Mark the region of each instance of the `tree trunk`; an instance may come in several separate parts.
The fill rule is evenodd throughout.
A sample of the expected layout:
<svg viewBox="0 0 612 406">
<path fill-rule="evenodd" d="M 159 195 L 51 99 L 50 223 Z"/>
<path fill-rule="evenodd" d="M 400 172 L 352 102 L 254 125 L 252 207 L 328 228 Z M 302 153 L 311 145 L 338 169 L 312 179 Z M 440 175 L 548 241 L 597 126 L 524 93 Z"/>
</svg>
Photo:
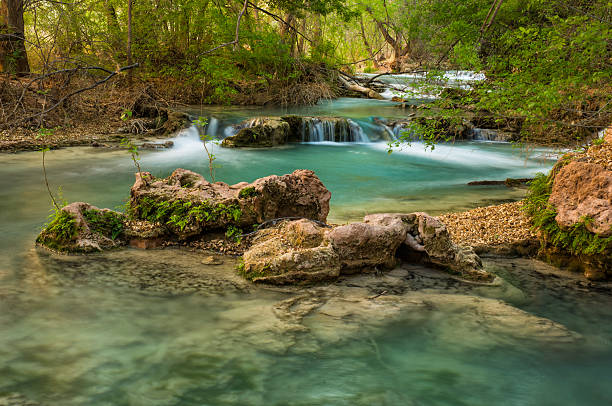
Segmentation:
<svg viewBox="0 0 612 406">
<path fill-rule="evenodd" d="M 127 64 L 128 66 L 132 65 L 132 49 L 131 51 L 132 43 L 132 0 L 128 0 L 128 14 L 127 19 L 128 17 L 127 26 Z M 131 83 L 131 70 L 129 70 L 127 75 L 128 77 L 128 82 Z"/>
<path fill-rule="evenodd" d="M 361 34 L 362 36 L 363 42 L 372 62 L 375 69 L 379 69 L 380 67 L 377 60 L 376 61 L 376 56 L 373 51 L 367 39 L 363 22 L 363 18 L 361 16 L 360 21 Z"/>
<path fill-rule="evenodd" d="M 0 71 L 17 74 L 27 74 L 30 70 L 25 45 L 23 10 L 23 0 L 0 0 Z"/>
<path fill-rule="evenodd" d="M 379 30 L 383 36 L 386 42 L 390 45 L 393 50 L 393 58 L 391 64 L 392 69 L 397 70 L 399 69 L 400 60 L 401 56 L 401 35 L 398 35 L 398 38 L 393 38 L 385 26 L 385 24 L 376 18 L 372 11 L 369 7 L 365 9 L 370 15 L 376 24 Z"/>
</svg>

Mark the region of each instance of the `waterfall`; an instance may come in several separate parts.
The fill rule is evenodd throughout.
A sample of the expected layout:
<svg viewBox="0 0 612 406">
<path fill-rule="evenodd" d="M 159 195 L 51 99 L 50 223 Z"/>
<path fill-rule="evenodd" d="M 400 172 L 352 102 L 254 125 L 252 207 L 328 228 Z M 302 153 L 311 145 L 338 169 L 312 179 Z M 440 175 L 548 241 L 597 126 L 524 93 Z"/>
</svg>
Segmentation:
<svg viewBox="0 0 612 406">
<path fill-rule="evenodd" d="M 389 136 L 392 140 L 396 141 L 398 139 L 399 133 L 399 129 L 396 133 L 396 128 L 398 128 L 394 126 L 392 130 L 389 126 L 388 126 L 384 124 L 380 124 L 383 128 L 384 130 Z"/>
<path fill-rule="evenodd" d="M 219 120 L 215 117 L 211 117 L 207 126 L 206 130 L 206 134 L 215 137 L 217 134 L 219 124 Z"/>
<path fill-rule="evenodd" d="M 335 117 L 313 117 L 303 116 L 290 120 L 299 120 L 299 122 L 292 121 L 292 125 L 290 139 L 294 141 L 305 143 L 338 142 L 347 143 L 353 142 L 362 143 L 370 142 L 370 139 L 360 124 L 350 119 Z M 258 117 L 246 120 L 238 124 L 229 125 L 224 128 L 222 136 L 227 137 L 235 135 L 242 129 L 255 127 L 266 123 L 271 117 Z M 380 126 L 377 126 L 373 131 L 370 124 L 365 125 L 368 132 L 377 131 Z M 214 126 L 219 127 L 219 122 L 215 121 Z M 209 127 L 213 127 L 213 122 L 211 121 Z M 214 133 L 220 133 L 218 129 Z"/>
<path fill-rule="evenodd" d="M 350 119 L 346 119 L 349 125 L 351 142 L 357 142 L 364 143 L 369 142 L 369 139 L 359 124 Z"/>
<path fill-rule="evenodd" d="M 342 124 L 334 119 L 323 119 L 315 117 L 303 117 L 302 121 L 300 138 L 302 142 L 332 142 L 341 141 L 343 129 L 341 125 L 337 128 L 337 124 Z M 335 136 L 338 130 L 340 137 Z"/>
</svg>

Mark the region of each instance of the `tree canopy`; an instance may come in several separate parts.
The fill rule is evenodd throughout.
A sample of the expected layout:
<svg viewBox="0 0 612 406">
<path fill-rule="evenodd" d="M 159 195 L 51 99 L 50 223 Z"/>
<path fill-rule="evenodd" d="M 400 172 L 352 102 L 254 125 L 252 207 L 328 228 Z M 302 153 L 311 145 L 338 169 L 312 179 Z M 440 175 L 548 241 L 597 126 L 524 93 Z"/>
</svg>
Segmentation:
<svg viewBox="0 0 612 406">
<path fill-rule="evenodd" d="M 531 128 L 562 123 L 565 128 L 592 130 L 610 118 L 610 98 L 612 5 L 606 0 L 349 0 L 234 0 L 222 2 L 215 0 L 0 0 L 0 66 L 4 72 L 23 74 L 30 72 L 45 74 L 60 70 L 97 66 L 113 71 L 132 62 L 139 63 L 138 78 L 177 81 L 198 91 L 202 103 L 240 102 L 241 93 L 267 88 L 326 81 L 331 83 L 337 69 L 349 74 L 359 71 L 419 71 L 437 72 L 450 69 L 472 70 L 486 73 L 488 80 L 472 92 L 464 102 L 497 113 L 500 118 L 523 117 Z M 297 87 L 285 99 L 308 93 L 303 86 Z M 312 97 L 297 97 L 298 101 L 311 102 L 322 94 L 314 92 Z"/>
</svg>

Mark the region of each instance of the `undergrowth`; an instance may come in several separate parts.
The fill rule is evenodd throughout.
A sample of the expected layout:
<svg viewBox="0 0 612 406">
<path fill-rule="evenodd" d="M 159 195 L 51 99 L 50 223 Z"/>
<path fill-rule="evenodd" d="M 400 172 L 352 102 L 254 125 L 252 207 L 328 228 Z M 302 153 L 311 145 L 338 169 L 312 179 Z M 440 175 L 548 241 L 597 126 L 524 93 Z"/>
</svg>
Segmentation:
<svg viewBox="0 0 612 406">
<path fill-rule="evenodd" d="M 108 211 L 89 210 L 85 210 L 83 214 L 88 223 L 90 228 L 92 231 L 102 235 L 107 236 L 113 240 L 119 237 L 124 232 L 124 224 L 122 216 L 116 213 Z"/>
<path fill-rule="evenodd" d="M 234 204 L 227 205 L 221 204 L 212 205 L 207 201 L 197 204 L 191 201 L 184 201 L 179 199 L 172 201 L 157 201 L 150 197 L 145 196 L 141 198 L 136 206 L 132 206 L 130 212 L 132 217 L 152 222 L 161 223 L 178 227 L 182 232 L 188 224 L 195 222 L 200 224 L 204 224 L 221 220 L 230 224 L 226 231 L 227 238 L 237 238 L 242 232 L 235 224 L 239 222 L 242 216 L 242 211 L 238 205 Z"/>
</svg>

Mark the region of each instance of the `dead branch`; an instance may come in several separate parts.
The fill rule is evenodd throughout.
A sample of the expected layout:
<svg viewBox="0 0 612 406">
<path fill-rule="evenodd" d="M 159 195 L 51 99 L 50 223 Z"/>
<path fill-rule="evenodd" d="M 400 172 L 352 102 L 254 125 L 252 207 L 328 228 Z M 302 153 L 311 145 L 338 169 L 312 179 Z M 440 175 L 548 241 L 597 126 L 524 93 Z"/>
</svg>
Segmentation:
<svg viewBox="0 0 612 406">
<path fill-rule="evenodd" d="M 250 2 L 249 1 L 249 6 L 255 9 L 256 10 L 260 11 L 267 15 L 284 24 L 296 33 L 308 41 L 308 42 L 312 43 L 312 40 L 310 39 L 298 30 L 288 22 L 279 16 L 268 11 Z"/>
<path fill-rule="evenodd" d="M 245 0 L 242 8 L 238 16 L 236 25 L 235 34 L 235 38 L 234 40 L 220 45 L 204 52 L 197 55 L 197 57 L 211 53 L 221 48 L 231 45 L 233 46 L 235 52 L 237 46 L 239 42 L 239 32 L 240 28 L 241 20 L 246 11 L 249 4 L 249 0 Z"/>
<path fill-rule="evenodd" d="M 64 96 L 58 101 L 50 107 L 45 108 L 41 111 L 37 113 L 14 121 L 10 123 L 6 123 L 0 127 L 1 128 L 6 128 L 17 123 L 27 121 L 37 117 L 42 117 L 59 106 L 65 101 L 70 98 L 76 95 L 92 89 L 102 84 L 108 82 L 112 78 L 117 75 L 125 71 L 138 67 L 140 65 L 137 63 L 122 67 L 115 71 L 109 71 L 104 68 L 98 68 L 106 72 L 110 72 L 104 79 L 100 80 L 89 86 L 79 89 L 68 94 Z"/>
</svg>

